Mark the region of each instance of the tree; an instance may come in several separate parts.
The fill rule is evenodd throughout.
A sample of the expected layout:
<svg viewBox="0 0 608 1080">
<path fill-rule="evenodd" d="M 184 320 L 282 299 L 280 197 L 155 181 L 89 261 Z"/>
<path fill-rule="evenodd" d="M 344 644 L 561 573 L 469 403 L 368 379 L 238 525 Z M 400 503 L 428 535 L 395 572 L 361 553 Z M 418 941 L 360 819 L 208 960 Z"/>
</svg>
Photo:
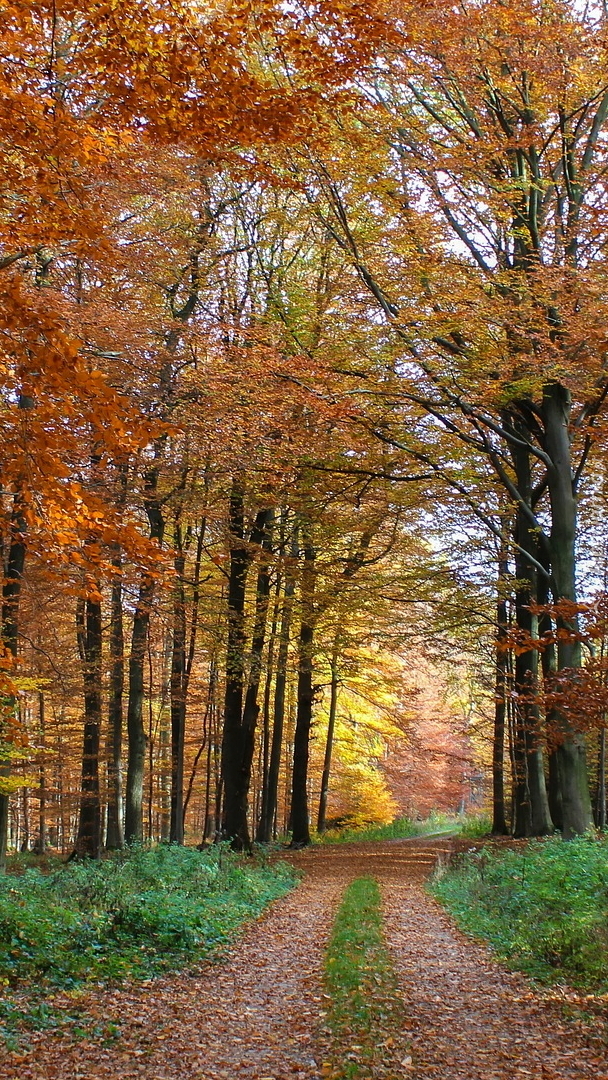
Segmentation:
<svg viewBox="0 0 608 1080">
<path fill-rule="evenodd" d="M 326 224 L 385 316 L 401 355 L 392 382 L 396 404 L 376 429 L 380 438 L 416 452 L 400 426 L 400 402 L 415 402 L 468 451 L 469 466 L 491 468 L 542 548 L 542 560 L 529 551 L 520 530 L 517 544 L 529 568 L 547 577 L 555 602 L 576 602 L 577 490 L 592 448 L 594 429 L 606 395 L 601 328 L 605 319 L 602 283 L 605 273 L 603 254 L 605 143 L 608 103 L 605 86 L 605 13 L 525 0 L 506 6 L 490 1 L 447 11 L 435 5 L 400 12 L 380 49 L 378 64 L 363 84 L 359 100 L 366 124 L 343 124 L 339 138 L 370 161 L 374 199 L 362 205 L 368 189 L 365 170 L 335 155 L 330 168 L 315 153 L 290 159 L 299 176 L 313 173 L 326 198 Z M 586 830 L 591 820 L 583 737 L 568 717 L 562 713 L 558 755 L 566 835 Z M 575 634 L 564 633 L 557 649 L 557 669 L 579 670 L 582 660 Z M 532 488 L 543 501 L 534 505 L 515 457 L 529 457 Z M 563 630 L 575 629 L 575 616 L 558 622 Z"/>
</svg>

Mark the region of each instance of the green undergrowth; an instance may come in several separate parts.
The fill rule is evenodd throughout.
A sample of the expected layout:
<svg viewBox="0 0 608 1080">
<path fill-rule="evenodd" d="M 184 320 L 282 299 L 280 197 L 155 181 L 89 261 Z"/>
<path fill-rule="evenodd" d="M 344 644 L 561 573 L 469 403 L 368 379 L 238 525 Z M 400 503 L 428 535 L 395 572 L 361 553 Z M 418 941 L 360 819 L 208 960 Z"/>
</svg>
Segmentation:
<svg viewBox="0 0 608 1080">
<path fill-rule="evenodd" d="M 416 820 L 405 817 L 401 817 L 386 825 L 377 825 L 345 826 L 340 828 L 328 829 L 325 833 L 315 835 L 315 842 L 326 844 L 334 844 L 360 842 L 380 842 L 386 840 L 399 839 L 445 833 L 461 833 L 466 836 L 482 836 L 490 832 L 491 823 L 487 817 L 464 817 L 460 815 L 450 815 L 437 812 L 422 820 Z"/>
<path fill-rule="evenodd" d="M 330 1002 L 327 1015 L 327 1026 L 333 1039 L 330 1064 L 332 1080 L 363 1080 L 380 1075 L 380 1067 L 391 1056 L 392 1034 L 402 1027 L 401 1007 L 398 997 L 396 980 L 383 932 L 380 894 L 377 882 L 371 878 L 359 878 L 352 882 L 346 890 L 336 917 L 326 956 L 325 984 Z"/>
<path fill-rule="evenodd" d="M 518 850 L 484 848 L 460 857 L 457 863 L 430 886 L 432 892 L 457 919 L 463 929 L 490 942 L 498 954 L 512 966 L 548 983 L 562 981 L 587 992 L 608 993 L 608 839 L 586 836 L 567 841 L 555 838 L 533 842 Z"/>
<path fill-rule="evenodd" d="M 260 861 L 232 854 L 223 844 L 204 852 L 175 846 L 161 846 L 151 850 L 137 849 L 97 862 L 70 863 L 48 874 L 32 869 L 0 879 L 0 1034 L 8 1035 L 27 1019 L 37 1026 L 52 1025 L 56 1019 L 49 998 L 57 990 L 73 990 L 93 980 L 96 984 L 125 979 L 146 979 L 220 953 L 246 921 L 258 915 L 273 900 L 285 894 L 296 883 L 293 869 L 283 864 L 266 865 Z"/>
</svg>

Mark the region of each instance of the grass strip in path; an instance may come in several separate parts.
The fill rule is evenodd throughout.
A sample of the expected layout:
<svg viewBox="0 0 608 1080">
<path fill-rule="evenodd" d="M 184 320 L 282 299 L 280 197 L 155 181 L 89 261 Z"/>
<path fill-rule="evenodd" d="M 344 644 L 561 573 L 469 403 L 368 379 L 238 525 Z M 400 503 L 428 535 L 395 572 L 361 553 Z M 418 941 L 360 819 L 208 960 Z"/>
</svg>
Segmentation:
<svg viewBox="0 0 608 1080">
<path fill-rule="evenodd" d="M 353 881 L 346 889 L 336 917 L 326 956 L 325 985 L 330 1002 L 327 1013 L 327 1026 L 333 1043 L 323 1072 L 332 1080 L 378 1080 L 383 1077 L 404 1075 L 411 1060 L 399 1036 L 403 1023 L 403 1004 L 384 936 L 380 892 L 377 881 L 369 877 L 362 877 Z"/>
</svg>

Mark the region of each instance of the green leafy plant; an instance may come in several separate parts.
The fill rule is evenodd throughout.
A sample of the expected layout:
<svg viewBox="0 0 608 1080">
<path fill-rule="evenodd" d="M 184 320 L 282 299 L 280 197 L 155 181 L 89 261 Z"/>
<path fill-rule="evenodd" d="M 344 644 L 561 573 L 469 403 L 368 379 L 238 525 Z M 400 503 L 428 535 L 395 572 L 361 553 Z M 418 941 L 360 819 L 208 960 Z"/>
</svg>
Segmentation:
<svg viewBox="0 0 608 1080">
<path fill-rule="evenodd" d="M 462 928 L 489 941 L 501 957 L 513 966 L 549 983 L 562 978 L 583 989 L 607 992 L 608 985 L 608 840 L 587 836 L 567 841 L 555 838 L 529 844 L 522 850 L 484 848 L 461 857 L 460 861 L 430 885 L 431 890 L 457 919 Z"/>
<path fill-rule="evenodd" d="M 296 883 L 293 869 L 281 864 L 261 865 L 255 860 L 236 856 L 221 845 L 205 851 L 163 845 L 152 850 L 136 849 L 99 862 L 72 863 L 47 875 L 28 868 L 20 876 L 0 878 L 0 984 L 7 988 L 0 1004 L 0 1025 L 11 1031 L 23 1018 L 23 990 L 29 991 L 29 1019 L 37 1025 L 57 1022 L 43 1004 L 45 996 L 57 988 L 71 988 L 92 978 L 99 982 L 128 977 L 149 977 L 214 954 L 227 945 L 245 921 L 258 915 L 273 900 L 286 893 Z"/>
</svg>

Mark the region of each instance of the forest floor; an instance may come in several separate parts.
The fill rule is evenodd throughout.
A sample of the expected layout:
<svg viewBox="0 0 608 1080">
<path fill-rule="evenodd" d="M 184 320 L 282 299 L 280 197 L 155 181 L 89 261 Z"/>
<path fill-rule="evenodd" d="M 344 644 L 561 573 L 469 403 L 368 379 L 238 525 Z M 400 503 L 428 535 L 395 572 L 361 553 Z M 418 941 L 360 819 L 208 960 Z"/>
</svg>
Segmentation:
<svg viewBox="0 0 608 1080">
<path fill-rule="evenodd" d="M 301 885 L 248 928 L 223 961 L 205 963 L 189 972 L 116 988 L 90 987 L 76 995 L 56 995 L 54 1006 L 74 1009 L 99 1020 L 99 1028 L 113 1037 L 69 1036 L 64 1028 L 31 1033 L 29 1048 L 0 1057 L 0 1080 L 228 1080 L 316 1080 L 332 1074 L 326 1063 L 329 1035 L 324 1022 L 327 1000 L 322 979 L 325 948 L 337 906 L 347 882 L 363 875 L 376 877 L 382 889 L 386 933 L 403 1001 L 402 1029 L 387 1032 L 387 1067 L 381 1073 L 390 1080 L 524 1080 L 608 1080 L 608 1050 L 605 1019 L 571 991 L 542 989 L 496 962 L 485 947 L 465 937 L 422 887 L 426 878 L 448 843 L 445 839 L 410 839 L 398 841 L 320 847 L 286 854 L 305 873 Z"/>
</svg>

